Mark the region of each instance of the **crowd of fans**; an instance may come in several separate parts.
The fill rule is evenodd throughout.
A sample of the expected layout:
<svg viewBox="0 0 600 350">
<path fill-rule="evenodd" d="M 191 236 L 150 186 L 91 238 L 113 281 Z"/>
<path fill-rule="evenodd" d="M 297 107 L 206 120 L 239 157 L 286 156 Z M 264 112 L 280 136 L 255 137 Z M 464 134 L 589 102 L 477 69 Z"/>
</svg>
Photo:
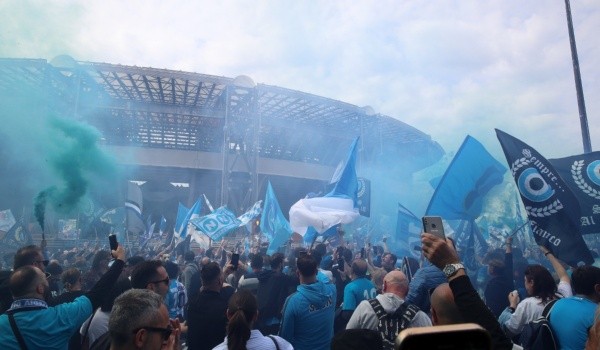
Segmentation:
<svg viewBox="0 0 600 350">
<path fill-rule="evenodd" d="M 343 245 L 334 248 L 323 242 L 307 248 L 300 247 L 268 255 L 259 245 L 247 251 L 236 247 L 230 251 L 223 246 L 205 251 L 188 251 L 181 254 L 151 251 L 128 257 L 121 245 L 113 251 L 87 245 L 67 251 L 49 252 L 35 245 L 23 247 L 15 253 L 11 269 L 0 272 L 0 346 L 7 349 L 301 349 L 392 348 L 398 332 L 405 328 L 471 323 L 479 325 L 488 331 L 493 349 L 519 349 L 524 327 L 542 314 L 544 307 L 555 300 L 548 320 L 561 349 L 600 349 L 600 268 L 593 266 L 567 267 L 543 246 L 524 252 L 514 248 L 511 236 L 506 238 L 502 249 L 493 249 L 478 260 L 478 266 L 464 267 L 451 240 L 424 233 L 421 238 L 422 259 L 399 258 L 387 249 L 385 240 L 378 246 L 367 245 L 359 250 Z"/>
</svg>

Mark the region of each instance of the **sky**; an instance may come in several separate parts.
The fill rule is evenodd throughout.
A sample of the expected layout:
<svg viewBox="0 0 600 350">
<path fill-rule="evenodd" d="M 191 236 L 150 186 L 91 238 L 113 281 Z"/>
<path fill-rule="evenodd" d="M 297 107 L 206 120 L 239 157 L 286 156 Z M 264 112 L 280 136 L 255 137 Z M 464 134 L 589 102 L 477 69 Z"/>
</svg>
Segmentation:
<svg viewBox="0 0 600 350">
<path fill-rule="evenodd" d="M 78 60 L 180 70 L 229 77 L 247 75 L 256 82 L 298 90 L 362 106 L 371 106 L 376 112 L 396 118 L 428 134 L 448 152 L 456 151 L 467 134 L 479 139 L 493 155 L 504 161 L 494 130 L 498 128 L 519 138 L 550 159 L 583 153 L 564 0 L 504 0 L 312 1 L 112 1 L 3 0 L 0 4 L 3 19 L 0 23 L 0 57 L 51 59 L 64 53 Z M 600 31 L 600 3 L 596 0 L 574 0 L 571 5 L 592 145 L 598 148 L 600 101 L 600 47 L 597 36 Z"/>
</svg>

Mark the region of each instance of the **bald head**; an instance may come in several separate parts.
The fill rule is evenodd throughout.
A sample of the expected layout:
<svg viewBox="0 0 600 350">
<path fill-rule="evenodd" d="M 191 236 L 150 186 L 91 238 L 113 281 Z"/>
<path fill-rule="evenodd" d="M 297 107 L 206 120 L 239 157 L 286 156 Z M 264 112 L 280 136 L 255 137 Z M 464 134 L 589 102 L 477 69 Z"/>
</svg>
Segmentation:
<svg viewBox="0 0 600 350">
<path fill-rule="evenodd" d="M 9 284 L 12 296 L 16 299 L 29 298 L 44 299 L 45 292 L 48 287 L 48 281 L 47 281 L 44 273 L 36 267 L 30 265 L 26 265 L 15 270 L 10 279 Z"/>
<path fill-rule="evenodd" d="M 400 271 L 395 270 L 386 274 L 383 281 L 383 293 L 391 293 L 395 294 L 404 299 L 408 292 L 408 281 L 406 275 Z"/>
<path fill-rule="evenodd" d="M 460 313 L 454 301 L 452 290 L 450 288 L 448 283 L 443 283 L 437 287 L 431 295 L 431 308 L 432 320 L 434 325 L 444 325 L 455 324 L 464 322 Z"/>
</svg>

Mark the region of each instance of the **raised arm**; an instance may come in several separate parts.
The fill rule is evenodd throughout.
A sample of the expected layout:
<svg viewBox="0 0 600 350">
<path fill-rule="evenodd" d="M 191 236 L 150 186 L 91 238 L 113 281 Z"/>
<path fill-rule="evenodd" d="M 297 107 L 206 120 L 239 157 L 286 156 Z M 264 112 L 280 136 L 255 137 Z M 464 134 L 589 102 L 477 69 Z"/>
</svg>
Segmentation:
<svg viewBox="0 0 600 350">
<path fill-rule="evenodd" d="M 543 246 L 539 246 L 541 251 L 545 254 L 544 255 L 552 265 L 559 278 L 560 281 L 563 282 L 570 284 L 570 278 L 562 264 L 547 248 Z"/>
</svg>

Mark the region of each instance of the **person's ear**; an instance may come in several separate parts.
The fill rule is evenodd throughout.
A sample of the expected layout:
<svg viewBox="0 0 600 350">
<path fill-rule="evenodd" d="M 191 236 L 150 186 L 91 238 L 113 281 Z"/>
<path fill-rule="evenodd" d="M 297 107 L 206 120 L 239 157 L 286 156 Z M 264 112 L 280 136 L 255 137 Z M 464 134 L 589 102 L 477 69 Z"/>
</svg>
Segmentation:
<svg viewBox="0 0 600 350">
<path fill-rule="evenodd" d="M 435 310 L 432 305 L 431 309 L 430 307 L 432 323 L 434 325 L 438 325 L 439 323 L 439 319 Z"/>
<path fill-rule="evenodd" d="M 45 291 L 45 285 L 43 283 L 39 283 L 36 288 L 36 292 L 41 295 L 44 295 Z"/>
<path fill-rule="evenodd" d="M 140 329 L 135 333 L 134 338 L 134 344 L 136 347 L 137 348 L 143 348 L 147 335 L 147 331 L 144 329 Z"/>
</svg>

